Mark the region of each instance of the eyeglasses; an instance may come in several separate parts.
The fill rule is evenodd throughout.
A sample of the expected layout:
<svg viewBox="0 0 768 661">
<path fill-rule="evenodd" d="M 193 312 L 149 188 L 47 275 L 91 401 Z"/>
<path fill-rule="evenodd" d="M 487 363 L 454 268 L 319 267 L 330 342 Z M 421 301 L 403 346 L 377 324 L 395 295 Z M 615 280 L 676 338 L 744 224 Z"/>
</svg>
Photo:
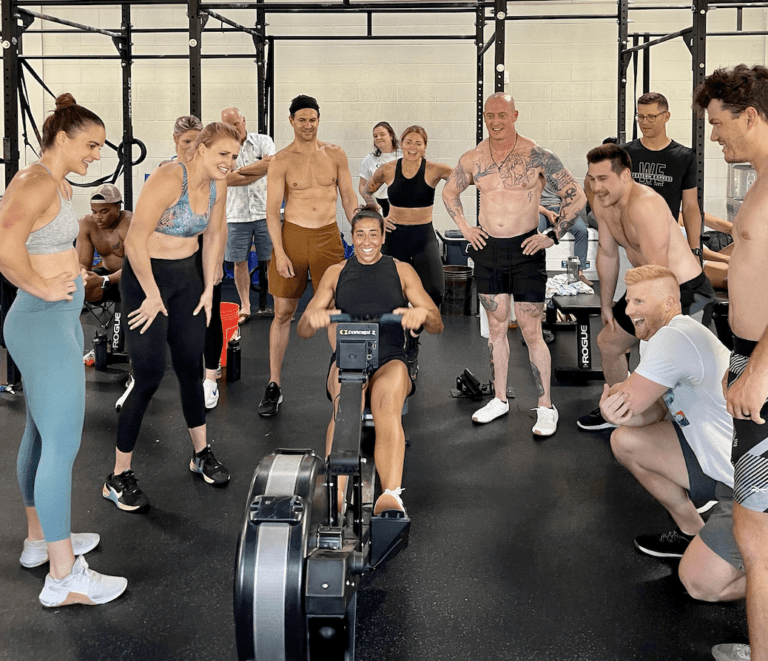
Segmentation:
<svg viewBox="0 0 768 661">
<path fill-rule="evenodd" d="M 646 120 L 651 123 L 655 122 L 657 118 L 666 113 L 666 111 L 656 114 L 649 114 L 645 115 L 639 114 L 635 114 L 635 119 L 640 123 Z"/>
</svg>

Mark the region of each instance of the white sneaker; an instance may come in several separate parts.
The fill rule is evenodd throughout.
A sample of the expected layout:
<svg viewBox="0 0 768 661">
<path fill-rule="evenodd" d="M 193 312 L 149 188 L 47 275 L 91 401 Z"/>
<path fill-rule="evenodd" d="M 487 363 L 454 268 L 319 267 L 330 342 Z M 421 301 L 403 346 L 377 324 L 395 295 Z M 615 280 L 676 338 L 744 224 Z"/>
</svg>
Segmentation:
<svg viewBox="0 0 768 661">
<path fill-rule="evenodd" d="M 20 558 L 21 565 L 27 568 L 32 568 L 37 567 L 49 561 L 47 546 L 45 540 L 33 541 L 24 539 L 23 552 Z M 82 555 L 91 551 L 99 544 L 100 536 L 95 533 L 71 533 L 71 539 L 73 550 L 75 556 Z"/>
<path fill-rule="evenodd" d="M 127 579 L 120 577 L 108 576 L 90 570 L 83 555 L 77 557 L 70 574 L 62 579 L 53 579 L 50 574 L 46 575 L 44 590 L 40 593 L 39 600 L 43 606 L 51 608 L 76 604 L 95 605 L 104 604 L 117 598 L 124 592 L 127 586 Z"/>
<path fill-rule="evenodd" d="M 503 402 L 499 399 L 494 397 L 489 403 L 474 413 L 471 420 L 476 423 L 483 424 L 489 423 L 499 417 L 508 413 L 509 409 L 508 401 Z"/>
<path fill-rule="evenodd" d="M 535 435 L 547 437 L 552 435 L 556 432 L 559 415 L 555 406 L 553 404 L 552 408 L 542 407 L 538 407 L 534 409 L 537 413 L 537 421 L 532 430 Z"/>
<path fill-rule="evenodd" d="M 205 409 L 212 409 L 216 407 L 219 399 L 219 391 L 217 382 L 206 378 L 203 383 L 205 402 Z"/>
<path fill-rule="evenodd" d="M 718 661 L 750 661 L 751 657 L 751 647 L 747 644 L 721 644 L 713 647 L 711 651 L 714 658 Z"/>
</svg>

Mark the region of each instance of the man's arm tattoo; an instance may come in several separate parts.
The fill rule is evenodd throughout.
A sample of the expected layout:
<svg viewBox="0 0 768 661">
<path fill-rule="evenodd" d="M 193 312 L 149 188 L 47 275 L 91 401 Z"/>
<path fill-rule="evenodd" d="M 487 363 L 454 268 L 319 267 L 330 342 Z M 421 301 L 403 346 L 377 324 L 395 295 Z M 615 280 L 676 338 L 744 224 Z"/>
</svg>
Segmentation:
<svg viewBox="0 0 768 661">
<path fill-rule="evenodd" d="M 452 183 L 456 188 L 459 193 L 461 193 L 469 187 L 470 183 L 460 160 L 449 178 L 449 183 Z"/>
<path fill-rule="evenodd" d="M 535 364 L 532 362 L 530 363 L 538 393 L 538 397 L 542 397 L 545 393 L 544 387 L 542 383 L 541 376 L 539 370 Z"/>
</svg>

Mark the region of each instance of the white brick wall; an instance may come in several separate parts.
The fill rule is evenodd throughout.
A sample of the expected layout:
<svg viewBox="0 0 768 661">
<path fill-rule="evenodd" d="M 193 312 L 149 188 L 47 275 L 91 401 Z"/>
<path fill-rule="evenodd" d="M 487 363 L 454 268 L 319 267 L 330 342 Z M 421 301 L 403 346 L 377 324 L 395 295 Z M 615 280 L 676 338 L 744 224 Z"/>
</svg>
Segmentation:
<svg viewBox="0 0 768 661">
<path fill-rule="evenodd" d="M 277 41 L 275 56 L 275 139 L 279 149 L 293 138 L 286 116 L 290 99 L 301 92 L 318 97 L 322 113 L 320 138 L 343 145 L 348 154 L 356 188 L 359 163 L 371 149 L 371 129 L 378 120 L 390 121 L 398 132 L 411 124 L 422 124 L 429 133 L 428 158 L 452 164 L 475 142 L 475 47 L 473 41 L 304 41 Z M 510 82 L 506 90 L 514 95 L 520 114 L 518 129 L 554 151 L 581 181 L 586 174 L 585 152 L 616 131 L 617 27 L 614 20 L 567 20 L 549 21 L 507 21 L 506 59 Z M 145 175 L 174 151 L 171 135 L 174 118 L 188 112 L 188 69 L 185 60 L 136 61 L 133 67 L 134 131 L 148 146 L 149 158 L 136 169 L 134 187 L 138 196 Z M 104 118 L 111 142 L 118 143 L 121 135 L 121 73 L 119 61 L 32 61 L 32 65 L 56 93 L 67 91 Z M 221 109 L 232 104 L 242 109 L 252 130 L 256 127 L 256 72 L 251 59 L 205 60 L 203 66 L 203 122 L 217 120 Z M 691 61 L 688 50 L 680 38 L 652 48 L 652 89 L 666 94 L 670 101 L 670 136 L 690 146 Z M 474 34 L 474 14 L 374 14 L 374 34 L 403 35 Z M 270 15 L 268 21 L 271 35 L 364 35 L 366 27 L 365 15 Z M 109 38 L 92 34 L 24 36 L 25 54 L 117 54 Z M 768 46 L 764 37 L 709 38 L 707 70 L 739 63 L 765 63 Z M 690 25 L 690 11 L 684 10 L 631 11 L 630 31 L 668 33 Z M 725 170 L 719 148 L 710 144 L 706 150 L 706 211 L 725 216 Z M 550 13 L 612 13 L 616 3 L 578 0 L 571 3 L 508 3 L 510 15 Z M 132 7 L 133 27 L 187 27 L 184 6 L 159 5 Z M 90 25 L 118 29 L 120 22 L 119 7 L 45 7 L 45 12 Z M 249 35 L 217 32 L 218 21 L 211 19 L 203 38 L 203 53 L 254 53 Z M 187 53 L 186 34 L 135 34 L 135 54 Z M 710 31 L 735 30 L 736 10 L 721 9 L 709 11 Z M 52 107 L 52 100 L 29 79 L 32 106 L 39 124 Z M 744 29 L 766 29 L 766 9 L 744 10 Z M 93 166 L 88 176 L 106 174 L 116 163 L 114 152 L 105 148 L 103 161 Z M 254 10 L 222 10 L 222 14 L 244 25 L 254 25 Z M 485 95 L 493 92 L 493 51 L 486 53 Z M 435 209 L 436 227 L 442 230 L 453 226 L 439 201 Z M 76 209 L 80 214 L 88 210 L 88 189 L 76 193 Z M 475 194 L 467 192 L 463 203 L 469 217 L 475 217 Z M 628 115 L 632 115 L 633 73 L 630 66 Z M 669 4 L 667 0 L 637 0 L 637 4 Z M 487 26 L 485 38 L 491 37 L 492 25 Z M 26 163 L 35 159 L 27 149 Z"/>
</svg>

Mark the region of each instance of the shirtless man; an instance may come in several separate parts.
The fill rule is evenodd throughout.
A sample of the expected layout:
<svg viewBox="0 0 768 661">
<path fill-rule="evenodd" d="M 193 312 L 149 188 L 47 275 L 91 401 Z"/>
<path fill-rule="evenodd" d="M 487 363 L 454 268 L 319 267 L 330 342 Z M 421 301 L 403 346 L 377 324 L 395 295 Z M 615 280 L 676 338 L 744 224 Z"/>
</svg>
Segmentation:
<svg viewBox="0 0 768 661">
<path fill-rule="evenodd" d="M 700 311 L 715 301 L 715 294 L 711 284 L 704 274 L 698 259 L 693 253 L 664 199 L 652 189 L 633 180 L 631 172 L 631 160 L 626 151 L 614 144 L 606 144 L 591 150 L 587 155 L 588 171 L 585 183 L 585 191 L 598 223 L 598 240 L 597 267 L 600 284 L 601 312 L 604 326 L 597 339 L 601 354 L 603 374 L 608 385 L 612 386 L 626 379 L 628 368 L 626 353 L 639 342 L 634 333 L 634 325 L 626 313 L 626 295 L 613 304 L 620 263 L 618 246 L 625 248 L 629 260 L 634 267 L 650 264 L 667 267 L 674 273 L 681 288 L 681 305 L 683 314 L 690 315 Z M 603 419 L 599 407 L 578 419 L 577 424 L 581 429 L 592 430 L 610 428 L 616 426 Z"/>
<path fill-rule="evenodd" d="M 768 270 L 768 69 L 762 66 L 739 65 L 732 70 L 718 69 L 694 91 L 694 108 L 701 112 L 706 110 L 712 129 L 711 140 L 721 145 L 726 163 L 749 162 L 758 174 L 756 180 L 747 193 L 735 220 L 733 231 L 734 246 L 729 265 L 729 321 L 734 334 L 734 346 L 728 371 L 723 380 L 728 382 L 726 397 L 727 409 L 735 419 L 731 461 L 734 465 L 734 534 L 745 564 L 747 588 L 747 613 L 752 661 L 768 661 L 768 513 L 768 444 L 765 420 L 768 415 L 768 295 L 760 280 Z M 750 658 L 749 645 L 717 645 L 712 654 L 722 661 Z"/>
<path fill-rule="evenodd" d="M 586 201 L 583 191 L 559 159 L 551 152 L 540 147 L 532 140 L 517 133 L 515 125 L 518 115 L 513 98 L 505 93 L 496 93 L 487 98 L 483 117 L 490 137 L 461 157 L 442 194 L 448 212 L 471 245 L 468 253 L 475 263 L 475 276 L 481 302 L 488 314 L 490 363 L 495 398 L 472 416 L 475 423 L 487 423 L 509 411 L 506 395 L 509 352 L 507 333 L 511 310 L 509 294 L 513 294 L 515 315 L 527 346 L 538 393 L 537 420 L 532 432 L 538 436 L 551 436 L 557 429 L 558 413 L 550 398 L 551 356 L 541 334 L 546 285 L 545 249 L 557 243 L 573 224 Z M 540 198 L 545 185 L 562 200 L 556 226 L 543 235 L 538 232 Z M 470 227 L 464 215 L 459 195 L 473 183 L 481 191 L 478 227 Z"/>
<path fill-rule="evenodd" d="M 347 219 L 351 220 L 357 206 L 357 197 L 353 187 L 346 154 L 339 146 L 319 141 L 317 137 L 320 115 L 317 100 L 301 94 L 291 101 L 289 121 L 294 131 L 294 141 L 275 155 L 269 166 L 267 181 L 267 226 L 273 246 L 268 278 L 269 288 L 275 303 L 275 314 L 270 330 L 270 381 L 258 409 L 259 414 L 264 417 L 275 415 L 283 398 L 281 388 L 281 367 L 289 339 L 290 325 L 300 299 L 306 288 L 308 269 L 314 283 L 318 284 L 327 268 L 343 259 L 344 251 L 336 221 L 337 198 L 339 194 Z M 280 210 L 284 199 L 284 224 L 280 218 Z"/>
<path fill-rule="evenodd" d="M 79 233 L 76 242 L 79 262 L 88 272 L 85 282 L 85 297 L 87 302 L 95 302 L 103 300 L 119 300 L 119 285 L 125 253 L 124 242 L 132 217 L 132 212 L 119 209 L 123 199 L 118 188 L 110 184 L 103 184 L 97 188 L 91 197 L 91 213 L 84 216 L 80 221 Z M 93 270 L 94 250 L 102 257 L 102 265 Z"/>
</svg>

